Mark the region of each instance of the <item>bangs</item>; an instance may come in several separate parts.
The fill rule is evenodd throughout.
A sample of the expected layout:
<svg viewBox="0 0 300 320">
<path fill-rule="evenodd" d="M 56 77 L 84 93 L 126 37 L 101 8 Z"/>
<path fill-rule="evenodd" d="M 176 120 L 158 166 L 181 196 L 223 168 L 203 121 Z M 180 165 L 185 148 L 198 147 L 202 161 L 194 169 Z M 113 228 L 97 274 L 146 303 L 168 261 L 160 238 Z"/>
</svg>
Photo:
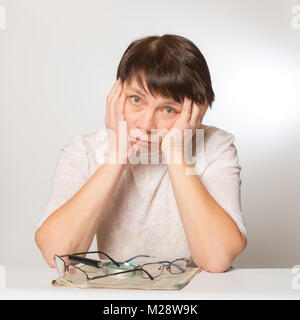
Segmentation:
<svg viewBox="0 0 300 320">
<path fill-rule="evenodd" d="M 210 106 L 214 99 L 214 95 L 211 88 L 209 71 L 204 58 L 198 48 L 190 41 L 182 37 L 173 35 L 166 35 L 161 37 L 155 36 L 137 40 L 128 47 L 123 56 L 118 67 L 117 78 L 120 77 L 121 81 L 130 85 L 135 79 L 141 90 L 155 97 L 159 96 L 164 98 L 171 99 L 179 103 L 183 103 L 185 97 L 189 98 L 192 102 L 201 105 L 208 103 Z"/>
<path fill-rule="evenodd" d="M 140 69 L 133 70 L 128 78 L 123 80 L 130 84 L 135 79 L 140 89 L 156 98 L 159 96 L 167 99 L 171 99 L 179 103 L 183 103 L 185 97 L 189 97 L 192 101 L 195 99 L 193 93 L 191 85 L 188 81 L 188 79 L 184 79 L 184 77 L 179 77 L 172 73 L 168 74 L 165 72 L 161 74 L 160 70 L 151 68 L 150 70 Z M 203 96 L 197 100 L 203 103 L 204 101 L 204 96 Z"/>
</svg>

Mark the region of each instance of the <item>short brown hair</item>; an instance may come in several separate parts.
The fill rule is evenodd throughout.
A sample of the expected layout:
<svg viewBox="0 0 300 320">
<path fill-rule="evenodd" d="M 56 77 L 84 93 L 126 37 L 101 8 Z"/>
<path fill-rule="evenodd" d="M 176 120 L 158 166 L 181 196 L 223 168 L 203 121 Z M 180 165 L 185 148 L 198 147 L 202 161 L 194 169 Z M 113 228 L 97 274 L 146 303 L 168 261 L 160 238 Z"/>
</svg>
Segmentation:
<svg viewBox="0 0 300 320">
<path fill-rule="evenodd" d="M 195 44 L 191 41 L 181 36 L 170 34 L 166 34 L 162 36 L 150 36 L 133 41 L 128 47 L 124 53 L 120 61 L 117 72 L 117 80 L 120 76 L 121 81 L 129 83 L 135 78 L 142 89 L 147 92 L 143 84 L 144 78 L 151 95 L 155 96 L 157 95 L 170 98 L 182 104 L 185 96 L 198 105 L 207 104 L 211 107 L 214 100 L 214 92 L 212 88 L 210 73 L 205 58 Z"/>
</svg>

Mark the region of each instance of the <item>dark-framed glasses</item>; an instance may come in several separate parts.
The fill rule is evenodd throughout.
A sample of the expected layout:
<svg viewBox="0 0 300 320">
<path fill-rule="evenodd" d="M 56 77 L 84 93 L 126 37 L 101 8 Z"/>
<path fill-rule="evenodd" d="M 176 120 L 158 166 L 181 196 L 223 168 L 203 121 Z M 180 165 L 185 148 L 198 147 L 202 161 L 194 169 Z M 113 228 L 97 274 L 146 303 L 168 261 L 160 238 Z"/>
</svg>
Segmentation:
<svg viewBox="0 0 300 320">
<path fill-rule="evenodd" d="M 181 259 L 176 259 L 172 261 L 160 261 L 157 263 L 147 263 L 142 265 L 144 270 L 145 270 L 152 274 L 151 272 L 153 269 L 153 277 L 155 278 L 160 276 L 165 268 L 167 271 L 173 274 L 177 274 L 185 272 L 186 267 L 189 260 L 186 258 L 179 258 Z M 160 267 L 159 268 L 155 265 L 160 265 Z"/>
<path fill-rule="evenodd" d="M 120 263 L 116 261 L 107 254 L 101 251 L 91 251 L 89 252 L 84 252 L 61 255 L 54 255 L 54 259 L 55 263 L 59 276 L 64 278 L 70 282 L 76 282 L 77 284 L 87 286 L 88 282 L 98 279 L 114 275 L 117 275 L 130 272 L 141 272 L 147 274 L 146 278 L 153 280 L 153 277 L 146 271 L 134 264 L 130 265 L 125 271 L 122 266 L 122 262 Z M 107 274 L 97 275 L 91 276 L 91 274 L 99 274 L 99 272 L 104 272 L 103 266 L 107 266 L 108 265 L 113 266 L 124 271 L 116 272 L 111 274 Z M 80 257 L 79 255 L 88 254 L 95 254 L 93 253 L 103 254 L 107 259 L 96 260 L 87 258 Z M 67 265 L 62 257 L 68 257 L 68 260 L 84 264 L 85 265 L 80 267 L 72 265 Z M 87 270 L 87 266 L 94 267 Z"/>
<path fill-rule="evenodd" d="M 133 262 L 136 259 L 141 257 L 143 258 L 145 257 L 150 259 L 153 258 L 157 259 L 156 257 L 152 257 L 147 255 L 138 255 L 124 261 L 120 263 L 122 268 L 131 268 L 127 272 L 131 272 L 139 270 L 145 271 L 141 273 L 141 276 L 146 279 L 153 278 L 153 279 L 158 277 L 162 274 L 164 269 L 173 274 L 177 274 L 185 272 L 186 266 L 190 259 L 184 258 L 175 259 L 174 261 L 162 260 L 156 262 L 152 262 L 140 264 L 137 264 Z M 117 267 L 111 263 L 107 263 L 103 265 L 103 271 L 107 274 L 114 274 L 116 275 L 121 273 L 112 271 L 117 270 L 121 267 Z M 151 273 L 151 278 L 147 275 Z M 122 274 L 127 273 L 122 271 Z"/>
<path fill-rule="evenodd" d="M 139 275 L 143 278 L 153 280 L 161 275 L 164 269 L 164 268 L 171 273 L 175 274 L 184 272 L 187 264 L 190 261 L 186 258 L 176 259 L 172 261 L 162 260 L 163 261 L 145 263 L 141 265 L 132 263 L 131 261 L 138 257 L 147 257 L 151 258 L 151 256 L 142 255 L 133 257 L 123 262 L 117 262 L 106 253 L 99 251 L 93 251 L 91 252 L 85 252 L 62 255 L 54 255 L 54 258 L 57 270 L 60 276 L 65 278 L 67 281 L 79 283 L 85 286 L 90 282 L 94 280 L 111 276 L 120 276 L 125 275 L 132 276 Z M 89 254 L 92 253 L 102 253 L 108 260 L 97 260 L 79 257 L 79 255 L 85 254 Z M 65 261 L 61 258 L 68 257 L 70 261 L 73 261 L 94 267 L 87 270 L 86 266 L 80 267 L 71 265 L 66 266 Z M 98 273 L 104 273 L 101 275 Z"/>
<path fill-rule="evenodd" d="M 54 258 L 55 263 L 58 274 L 62 277 L 64 277 L 69 270 L 68 270 L 70 266 L 66 265 L 64 260 L 63 257 L 68 257 L 69 260 L 72 261 L 92 266 L 96 268 L 100 268 L 103 264 L 108 262 L 113 265 L 119 268 L 120 264 L 104 252 L 100 251 L 91 251 L 89 252 L 82 252 L 69 254 L 61 255 L 57 255 L 55 254 L 53 258 Z M 80 257 L 80 255 L 95 254 L 95 253 L 104 255 L 107 260 L 103 261 L 104 260 L 98 260 Z"/>
</svg>

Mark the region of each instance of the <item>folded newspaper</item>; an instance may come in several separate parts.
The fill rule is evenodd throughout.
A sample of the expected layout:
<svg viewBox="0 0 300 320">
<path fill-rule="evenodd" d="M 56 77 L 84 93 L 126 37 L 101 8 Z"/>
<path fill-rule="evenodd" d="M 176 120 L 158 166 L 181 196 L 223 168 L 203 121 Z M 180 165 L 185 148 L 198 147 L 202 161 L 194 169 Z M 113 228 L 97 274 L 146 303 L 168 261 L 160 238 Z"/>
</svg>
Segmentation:
<svg viewBox="0 0 300 320">
<path fill-rule="evenodd" d="M 78 276 L 68 273 L 63 277 L 59 277 L 51 282 L 52 286 L 59 287 L 69 287 L 85 289 L 92 288 L 125 289 L 155 290 L 179 290 L 186 286 L 197 273 L 201 271 L 199 267 L 187 266 L 184 272 L 176 274 L 171 273 L 164 268 L 163 272 L 160 276 L 155 278 L 152 280 L 143 278 L 140 271 L 126 273 L 122 274 L 112 275 L 105 277 L 87 281 L 85 276 Z M 106 274 L 101 268 L 96 268 L 88 265 L 84 265 L 79 268 L 85 272 L 89 278 L 100 276 Z"/>
</svg>

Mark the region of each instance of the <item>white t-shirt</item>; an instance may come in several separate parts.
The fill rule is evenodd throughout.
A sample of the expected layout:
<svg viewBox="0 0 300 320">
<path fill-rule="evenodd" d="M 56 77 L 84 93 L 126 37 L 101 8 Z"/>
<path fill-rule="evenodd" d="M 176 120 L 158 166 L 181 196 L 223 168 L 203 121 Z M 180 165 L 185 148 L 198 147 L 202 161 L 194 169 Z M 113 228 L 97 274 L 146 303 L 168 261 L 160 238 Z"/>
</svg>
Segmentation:
<svg viewBox="0 0 300 320">
<path fill-rule="evenodd" d="M 121 176 L 112 199 L 104 215 L 97 233 L 98 250 L 106 252 L 119 261 L 124 260 L 136 255 L 145 254 L 171 260 L 184 257 L 192 259 L 169 177 L 166 164 L 133 164 L 129 162 Z M 200 128 L 204 133 L 202 142 L 201 157 L 196 158 L 195 169 L 205 187 L 212 196 L 233 219 L 242 233 L 247 236 L 244 219 L 241 208 L 240 188 L 241 184 L 239 163 L 233 135 L 219 128 L 202 124 Z M 105 161 L 108 148 L 108 143 L 106 129 L 74 136 L 69 142 L 62 146 L 53 177 L 49 198 L 39 225 L 52 213 L 60 207 L 76 193 Z"/>
</svg>

